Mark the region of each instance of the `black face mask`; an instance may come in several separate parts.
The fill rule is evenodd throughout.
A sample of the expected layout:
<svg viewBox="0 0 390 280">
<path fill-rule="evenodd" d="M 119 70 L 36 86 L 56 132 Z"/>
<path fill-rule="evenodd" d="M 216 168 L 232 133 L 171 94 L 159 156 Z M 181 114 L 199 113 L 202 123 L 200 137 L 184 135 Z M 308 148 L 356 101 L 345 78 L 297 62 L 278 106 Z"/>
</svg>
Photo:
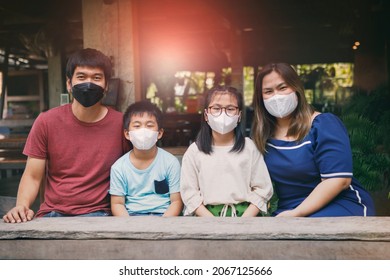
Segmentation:
<svg viewBox="0 0 390 280">
<path fill-rule="evenodd" d="M 103 98 L 104 94 L 104 88 L 93 83 L 87 82 L 85 83 L 81 83 L 73 86 L 72 89 L 72 94 L 73 96 L 82 106 L 86 107 L 90 107 L 94 105 L 100 101 Z"/>
</svg>

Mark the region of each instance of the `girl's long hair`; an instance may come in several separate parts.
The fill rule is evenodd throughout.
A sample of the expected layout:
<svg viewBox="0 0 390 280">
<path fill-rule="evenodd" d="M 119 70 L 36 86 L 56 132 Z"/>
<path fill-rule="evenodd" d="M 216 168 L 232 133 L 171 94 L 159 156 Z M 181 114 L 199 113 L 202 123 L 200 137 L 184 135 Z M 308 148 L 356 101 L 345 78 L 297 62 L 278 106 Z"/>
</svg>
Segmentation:
<svg viewBox="0 0 390 280">
<path fill-rule="evenodd" d="M 200 130 L 195 141 L 198 147 L 198 149 L 206 154 L 212 154 L 212 143 L 213 145 L 212 131 L 210 127 L 205 119 L 204 115 L 205 110 L 207 110 L 214 96 L 218 94 L 228 94 L 234 97 L 237 101 L 239 112 L 242 112 L 243 106 L 243 96 L 236 88 L 232 87 L 221 86 L 217 86 L 208 91 L 206 96 L 205 101 L 202 117 Z M 245 138 L 241 122 L 240 120 L 234 130 L 235 140 L 233 147 L 230 152 L 240 152 L 244 149 L 245 143 Z"/>
<path fill-rule="evenodd" d="M 255 91 L 253 104 L 254 110 L 254 117 L 252 127 L 252 137 L 258 149 L 264 154 L 266 151 L 266 144 L 267 140 L 273 137 L 276 127 L 276 118 L 270 114 L 269 114 L 264 105 L 262 94 L 262 83 L 264 77 L 274 71 L 279 74 L 287 85 L 295 91 L 298 98 L 298 103 L 297 108 L 293 111 L 289 128 L 286 135 L 296 138 L 299 143 L 309 132 L 311 127 L 311 118 L 314 110 L 308 102 L 305 97 L 303 84 L 298 75 L 292 66 L 286 63 L 273 63 L 265 66 L 259 73 L 256 79 Z"/>
</svg>

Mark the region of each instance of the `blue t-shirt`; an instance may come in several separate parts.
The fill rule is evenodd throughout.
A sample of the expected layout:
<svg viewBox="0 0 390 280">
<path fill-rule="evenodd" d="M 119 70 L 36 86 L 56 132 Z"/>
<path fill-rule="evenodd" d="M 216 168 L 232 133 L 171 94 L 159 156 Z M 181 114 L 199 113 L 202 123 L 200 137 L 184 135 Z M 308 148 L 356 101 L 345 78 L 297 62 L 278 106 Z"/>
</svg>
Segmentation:
<svg viewBox="0 0 390 280">
<path fill-rule="evenodd" d="M 143 214 L 158 213 L 162 214 L 166 211 L 170 204 L 170 194 L 180 192 L 180 163 L 176 157 L 159 147 L 156 157 L 149 167 L 143 170 L 140 170 L 134 167 L 130 160 L 130 152 L 124 155 L 115 162 L 111 168 L 110 183 L 110 188 L 109 193 L 113 195 L 125 197 L 125 206 L 129 214 Z"/>
<path fill-rule="evenodd" d="M 352 182 L 348 189 L 344 190 L 326 206 L 311 215 L 312 217 L 339 216 L 366 216 L 375 215 L 374 204 L 369 194 L 353 176 L 353 170 L 352 156 L 348 134 L 345 127 L 339 118 L 332 114 L 328 113 L 323 113 L 314 118 L 310 132 L 301 142 L 270 139 L 267 143 L 267 151 L 264 158 L 266 163 L 278 197 L 279 198 L 278 207 L 274 214 L 275 215 L 286 210 L 290 210 L 295 208 L 302 203 L 311 192 L 321 181 L 321 179 L 334 178 L 352 178 Z"/>
</svg>

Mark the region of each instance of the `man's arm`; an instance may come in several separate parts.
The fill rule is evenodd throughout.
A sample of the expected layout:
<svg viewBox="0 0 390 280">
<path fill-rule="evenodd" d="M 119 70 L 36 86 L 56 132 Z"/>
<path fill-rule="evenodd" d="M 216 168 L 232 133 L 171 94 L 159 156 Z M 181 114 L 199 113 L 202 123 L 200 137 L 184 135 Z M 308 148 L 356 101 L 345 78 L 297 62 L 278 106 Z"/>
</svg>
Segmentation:
<svg viewBox="0 0 390 280">
<path fill-rule="evenodd" d="M 17 197 L 16 206 L 9 211 L 3 217 L 4 222 L 9 223 L 16 223 L 25 222 L 29 221 L 33 219 L 34 213 L 30 208 L 37 196 L 39 191 L 40 186 L 45 174 L 46 160 L 28 157 L 25 170 L 23 174 L 20 182 Z"/>
</svg>

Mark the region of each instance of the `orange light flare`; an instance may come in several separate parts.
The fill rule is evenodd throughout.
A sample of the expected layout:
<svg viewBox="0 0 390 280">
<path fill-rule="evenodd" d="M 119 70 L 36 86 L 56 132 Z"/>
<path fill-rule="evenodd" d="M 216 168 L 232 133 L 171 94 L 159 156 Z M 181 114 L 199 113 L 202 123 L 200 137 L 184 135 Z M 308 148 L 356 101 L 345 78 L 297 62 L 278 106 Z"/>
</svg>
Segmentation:
<svg viewBox="0 0 390 280">
<path fill-rule="evenodd" d="M 357 50 L 358 48 L 361 44 L 359 41 L 355 41 L 353 46 L 352 47 L 353 50 Z"/>
</svg>

